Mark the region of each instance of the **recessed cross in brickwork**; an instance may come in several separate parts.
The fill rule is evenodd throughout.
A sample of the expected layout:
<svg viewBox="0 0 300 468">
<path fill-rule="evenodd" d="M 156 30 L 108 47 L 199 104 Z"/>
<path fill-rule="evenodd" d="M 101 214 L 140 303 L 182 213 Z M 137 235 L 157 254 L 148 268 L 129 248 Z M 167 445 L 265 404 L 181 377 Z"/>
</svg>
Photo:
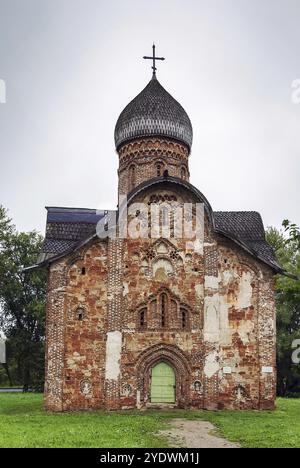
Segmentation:
<svg viewBox="0 0 300 468">
<path fill-rule="evenodd" d="M 153 77 L 156 77 L 156 69 L 157 71 L 156 64 L 156 60 L 160 60 L 163 61 L 166 59 L 163 57 L 156 57 L 155 52 L 155 48 L 156 48 L 155 44 L 153 44 L 152 49 L 153 49 L 153 53 L 152 57 L 148 56 L 145 56 L 142 58 L 152 60 L 153 62 L 152 71 L 153 69 Z"/>
</svg>

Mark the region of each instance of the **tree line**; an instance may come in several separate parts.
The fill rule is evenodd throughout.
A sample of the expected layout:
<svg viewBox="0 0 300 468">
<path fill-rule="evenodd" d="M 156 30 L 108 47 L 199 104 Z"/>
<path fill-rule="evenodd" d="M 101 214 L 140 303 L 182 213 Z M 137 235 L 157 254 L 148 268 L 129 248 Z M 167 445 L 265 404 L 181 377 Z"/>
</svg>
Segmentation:
<svg viewBox="0 0 300 468">
<path fill-rule="evenodd" d="M 7 363 L 0 366 L 0 386 L 22 386 L 24 391 L 30 389 L 42 392 L 44 384 L 45 322 L 46 271 L 42 269 L 36 269 L 25 272 L 24 269 L 35 264 L 41 251 L 43 241 L 43 237 L 35 231 L 25 233 L 17 231 L 5 208 L 0 205 L 0 331 L 6 336 L 7 354 Z M 292 362 L 293 342 L 300 339 L 300 231 L 298 226 L 285 219 L 282 230 L 270 227 L 267 231 L 267 240 L 273 246 L 279 262 L 289 274 L 289 276 L 276 275 L 277 341 L 278 393 L 281 396 L 300 396 L 300 365 Z"/>
<path fill-rule="evenodd" d="M 17 231 L 4 207 L 0 205 L 0 329 L 6 338 L 6 345 L 7 363 L 0 367 L 0 386 L 22 386 L 24 391 L 31 389 L 39 391 L 43 389 L 44 375 L 45 312 L 46 276 L 45 270 L 35 270 L 25 273 L 23 269 L 35 264 L 42 247 L 43 237 L 34 231 L 27 233 Z"/>
</svg>

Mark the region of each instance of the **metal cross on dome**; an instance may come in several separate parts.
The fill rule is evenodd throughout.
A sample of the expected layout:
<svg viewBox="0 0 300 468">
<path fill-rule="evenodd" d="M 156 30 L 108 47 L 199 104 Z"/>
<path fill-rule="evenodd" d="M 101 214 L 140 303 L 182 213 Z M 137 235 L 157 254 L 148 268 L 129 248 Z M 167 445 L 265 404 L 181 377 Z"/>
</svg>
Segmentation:
<svg viewBox="0 0 300 468">
<path fill-rule="evenodd" d="M 155 48 L 156 48 L 155 44 L 153 44 L 152 49 L 153 49 L 153 53 L 152 57 L 148 56 L 145 56 L 142 58 L 152 60 L 153 62 L 152 71 L 153 69 L 153 77 L 156 77 L 156 69 L 157 71 L 156 64 L 156 60 L 160 60 L 162 61 L 166 59 L 163 57 L 156 57 L 155 52 Z"/>
</svg>

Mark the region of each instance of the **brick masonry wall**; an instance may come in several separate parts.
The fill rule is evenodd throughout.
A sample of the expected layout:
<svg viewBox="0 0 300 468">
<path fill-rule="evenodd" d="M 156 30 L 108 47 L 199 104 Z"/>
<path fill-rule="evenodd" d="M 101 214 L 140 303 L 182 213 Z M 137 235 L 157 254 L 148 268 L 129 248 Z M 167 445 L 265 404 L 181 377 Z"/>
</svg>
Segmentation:
<svg viewBox="0 0 300 468">
<path fill-rule="evenodd" d="M 135 187 L 144 181 L 149 180 L 163 174 L 167 170 L 170 176 L 181 178 L 185 180 L 189 180 L 189 172 L 188 159 L 189 155 L 188 150 L 184 145 L 169 140 L 158 138 L 150 138 L 148 139 L 138 140 L 122 147 L 119 151 L 119 195 L 124 195 L 128 193 Z M 160 166 L 159 173 L 157 167 Z"/>
<path fill-rule="evenodd" d="M 50 272 L 47 312 L 47 354 L 45 401 L 46 409 L 56 411 L 99 409 L 104 406 L 105 355 L 107 324 L 107 247 L 105 242 L 97 240 L 91 245 L 82 251 L 78 256 L 65 259 L 52 265 Z"/>
<path fill-rule="evenodd" d="M 230 409 L 270 409 L 274 407 L 276 382 L 274 283 L 272 272 L 230 241 L 212 233 L 208 215 L 205 217 L 204 245 L 195 252 L 193 242 L 187 239 L 124 239 L 94 240 L 74 257 L 64 259 L 52 265 L 49 276 L 47 310 L 46 409 L 54 411 L 106 408 L 110 410 L 151 406 L 151 368 L 162 360 L 173 366 L 176 378 L 176 405 L 183 408 Z M 178 204 L 197 201 L 184 189 L 170 190 L 149 188 L 138 196 L 133 202 L 157 203 L 161 200 L 177 200 Z M 163 326 L 161 313 L 163 301 L 165 313 Z M 183 327 L 182 310 L 186 314 Z M 129 218 L 129 223 L 135 218 L 133 213 Z M 144 323 L 140 321 L 144 310 Z"/>
<path fill-rule="evenodd" d="M 274 409 L 276 395 L 276 313 L 275 309 L 273 275 L 269 268 L 256 261 L 240 249 L 219 239 L 219 256 L 220 278 L 219 288 L 220 304 L 220 380 L 219 407 L 233 409 Z"/>
</svg>

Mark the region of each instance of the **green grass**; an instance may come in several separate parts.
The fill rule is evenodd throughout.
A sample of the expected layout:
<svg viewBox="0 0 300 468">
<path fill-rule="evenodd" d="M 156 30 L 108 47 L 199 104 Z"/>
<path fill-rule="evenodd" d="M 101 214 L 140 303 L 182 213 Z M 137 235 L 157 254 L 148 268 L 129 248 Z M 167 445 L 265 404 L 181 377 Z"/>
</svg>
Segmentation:
<svg viewBox="0 0 300 468">
<path fill-rule="evenodd" d="M 169 420 L 173 418 L 200 419 L 212 422 L 218 429 L 219 433 L 231 441 L 240 443 L 242 447 L 300 447 L 300 400 L 278 400 L 278 409 L 274 412 L 226 412 L 180 411 L 161 412 L 157 411 L 112 413 L 103 412 L 81 413 L 47 414 L 42 409 L 42 396 L 35 394 L 0 394 L 0 447 L 77 447 L 120 448 L 129 447 L 156 448 L 169 446 L 167 441 L 158 435 L 159 431 L 167 425 Z"/>
</svg>

